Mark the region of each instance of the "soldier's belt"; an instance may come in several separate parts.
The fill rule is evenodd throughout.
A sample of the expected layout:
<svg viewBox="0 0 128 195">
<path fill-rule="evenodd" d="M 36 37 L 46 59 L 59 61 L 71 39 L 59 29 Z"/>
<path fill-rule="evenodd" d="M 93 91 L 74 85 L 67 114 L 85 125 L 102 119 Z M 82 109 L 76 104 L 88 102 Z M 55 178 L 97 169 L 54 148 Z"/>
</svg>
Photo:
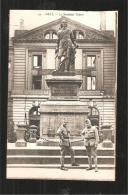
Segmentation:
<svg viewBox="0 0 128 195">
<path fill-rule="evenodd" d="M 93 137 L 85 137 L 85 139 L 96 139 Z"/>
<path fill-rule="evenodd" d="M 63 139 L 69 139 L 69 137 L 64 137 L 63 135 Z"/>
</svg>

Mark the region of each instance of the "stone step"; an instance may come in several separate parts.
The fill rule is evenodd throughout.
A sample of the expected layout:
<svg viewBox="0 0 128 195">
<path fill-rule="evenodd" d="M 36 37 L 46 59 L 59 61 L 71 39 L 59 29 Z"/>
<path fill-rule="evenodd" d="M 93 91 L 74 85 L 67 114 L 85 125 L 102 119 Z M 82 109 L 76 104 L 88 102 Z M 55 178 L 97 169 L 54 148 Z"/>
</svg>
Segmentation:
<svg viewBox="0 0 128 195">
<path fill-rule="evenodd" d="M 39 143 L 38 142 L 38 146 L 42 145 L 43 146 L 54 146 L 52 147 L 57 146 L 59 146 L 59 140 L 58 142 L 54 142 L 50 141 L 48 142 L 43 142 L 43 145 Z M 70 145 L 74 146 L 84 146 L 84 145 L 83 141 L 79 141 L 81 142 L 75 142 Z"/>
<path fill-rule="evenodd" d="M 34 155 L 9 155 L 11 156 L 7 156 L 7 163 L 10 164 L 60 164 L 60 156 L 50 156 Z M 114 156 L 98 156 L 98 164 L 114 164 L 114 160 L 115 160 Z M 88 160 L 87 156 L 75 156 L 76 162 L 80 164 L 87 164 L 88 162 Z M 65 156 L 65 163 L 68 164 L 71 162 L 71 157 L 69 156 Z"/>
<path fill-rule="evenodd" d="M 60 168 L 60 164 L 42 164 L 44 165 L 38 164 L 9 164 L 8 163 L 7 168 Z M 101 169 L 109 169 L 107 168 L 112 169 L 116 168 L 115 167 L 115 165 L 111 164 L 103 164 L 105 165 L 101 164 L 98 164 L 98 167 Z M 88 164 L 80 164 L 80 166 L 76 167 L 72 167 L 71 164 L 66 164 L 66 167 L 72 169 L 84 169 L 88 167 Z M 93 166 L 94 168 L 94 165 Z"/>
<path fill-rule="evenodd" d="M 35 150 L 31 149 L 24 149 L 20 148 L 22 149 L 8 149 L 7 154 L 8 156 L 13 155 L 39 155 L 52 156 L 56 156 L 58 155 L 59 157 L 60 153 L 60 149 L 58 148 L 51 148 L 33 149 Z M 114 150 L 112 149 L 108 149 L 104 150 L 102 149 L 98 149 L 97 151 L 97 155 L 100 156 L 114 156 Z M 85 148 L 76 148 L 74 149 L 75 153 L 75 156 L 80 156 L 84 155 L 83 156 L 87 155 Z"/>
</svg>

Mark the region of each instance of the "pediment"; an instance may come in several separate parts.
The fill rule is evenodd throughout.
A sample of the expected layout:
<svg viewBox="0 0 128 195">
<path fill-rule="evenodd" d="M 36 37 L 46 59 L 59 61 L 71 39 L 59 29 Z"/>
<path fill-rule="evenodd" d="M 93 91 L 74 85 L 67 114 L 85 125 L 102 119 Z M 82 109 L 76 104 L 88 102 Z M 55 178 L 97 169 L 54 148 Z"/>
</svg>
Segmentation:
<svg viewBox="0 0 128 195">
<path fill-rule="evenodd" d="M 112 42 L 114 39 L 114 37 L 106 34 L 105 32 L 99 31 L 97 30 L 84 25 L 79 22 L 77 22 L 66 17 L 61 17 L 59 19 L 49 23 L 43 25 L 38 27 L 38 28 L 33 29 L 28 31 L 24 31 L 26 32 L 18 35 L 19 36 L 14 37 L 14 42 L 46 42 L 50 41 L 45 39 L 45 35 L 46 33 L 51 31 L 56 33 L 58 30 L 60 26 L 62 20 L 65 19 L 66 19 L 68 24 L 68 28 L 69 28 L 73 31 L 81 31 L 84 35 L 84 39 L 78 41 L 83 42 Z M 55 41 L 54 39 L 53 41 Z"/>
</svg>

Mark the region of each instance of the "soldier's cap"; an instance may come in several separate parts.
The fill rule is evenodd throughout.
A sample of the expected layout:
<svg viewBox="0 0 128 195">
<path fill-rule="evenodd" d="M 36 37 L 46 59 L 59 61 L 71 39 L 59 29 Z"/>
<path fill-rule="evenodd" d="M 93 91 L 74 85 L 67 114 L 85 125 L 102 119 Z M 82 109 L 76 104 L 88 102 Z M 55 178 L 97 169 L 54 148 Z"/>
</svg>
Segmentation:
<svg viewBox="0 0 128 195">
<path fill-rule="evenodd" d="M 88 119 L 86 119 L 85 122 L 87 124 L 91 124 L 91 121 Z"/>
</svg>

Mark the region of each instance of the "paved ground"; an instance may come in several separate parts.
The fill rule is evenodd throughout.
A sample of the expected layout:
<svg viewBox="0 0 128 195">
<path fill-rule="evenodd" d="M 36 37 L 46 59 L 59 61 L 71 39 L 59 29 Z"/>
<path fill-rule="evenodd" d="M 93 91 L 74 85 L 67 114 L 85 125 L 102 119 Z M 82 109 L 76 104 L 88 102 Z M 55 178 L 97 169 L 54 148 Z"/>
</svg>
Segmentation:
<svg viewBox="0 0 128 195">
<path fill-rule="evenodd" d="M 63 180 L 83 180 L 106 181 L 114 181 L 115 179 L 115 170 L 113 169 L 107 168 L 109 169 L 99 168 L 98 172 L 93 171 L 95 170 L 87 171 L 82 165 L 78 168 L 71 168 L 70 165 L 68 171 L 63 171 L 58 168 L 60 167 L 53 167 L 53 166 L 49 168 L 50 167 L 43 167 L 35 165 L 35 167 L 31 167 L 30 164 L 27 168 L 26 164 L 24 165 L 20 165 L 23 167 L 17 167 L 14 165 L 9 164 L 10 167 L 7 168 L 7 178 L 12 179 L 16 178 L 19 179 L 36 179 Z M 36 144 L 32 144 L 28 143 L 27 147 L 22 148 L 23 149 L 33 149 L 37 150 L 38 149 L 42 149 L 42 146 L 36 146 Z M 9 144 L 8 142 L 8 149 L 16 149 L 15 144 Z M 106 150 L 106 148 L 101 147 L 101 145 L 99 143 L 98 149 Z M 76 146 L 75 149 L 84 148 L 84 146 Z M 50 148 L 47 146 L 43 146 L 43 148 Z M 18 148 L 17 146 L 17 150 L 21 148 Z M 112 148 L 111 148 L 112 150 L 114 149 Z"/>
<path fill-rule="evenodd" d="M 99 169 L 98 173 L 93 170 L 88 171 L 85 169 L 70 169 L 70 167 L 67 171 L 63 171 L 58 168 L 7 168 L 7 178 L 10 179 L 15 179 L 13 178 L 22 179 L 37 179 L 62 180 L 83 180 L 108 181 L 114 181 L 115 179 L 115 173 L 114 169 Z"/>
</svg>

